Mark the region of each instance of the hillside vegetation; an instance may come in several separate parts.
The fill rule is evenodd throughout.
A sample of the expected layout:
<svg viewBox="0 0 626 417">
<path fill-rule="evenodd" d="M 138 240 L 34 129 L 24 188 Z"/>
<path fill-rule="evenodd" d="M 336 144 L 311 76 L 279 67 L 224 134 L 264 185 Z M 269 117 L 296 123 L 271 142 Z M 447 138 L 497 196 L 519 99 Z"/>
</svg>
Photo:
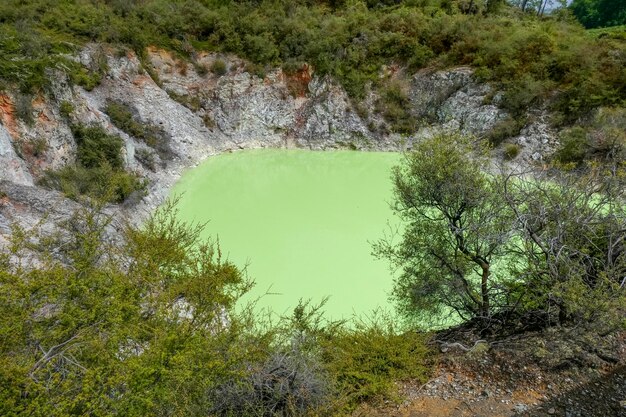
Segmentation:
<svg viewBox="0 0 626 417">
<path fill-rule="evenodd" d="M 125 167 L 122 138 L 98 125 L 79 123 L 71 102 L 57 103 L 75 141 L 75 163 L 42 173 L 38 185 L 58 189 L 84 207 L 68 220 L 33 225 L 29 231 L 15 225 L 0 248 L 0 415 L 7 416 L 266 416 L 347 415 L 363 402 L 384 403 L 397 401 L 397 382 L 411 379 L 421 386 L 434 372 L 436 358 L 428 344 L 430 335 L 417 325 L 432 317 L 454 316 L 480 338 L 474 346 L 491 346 L 492 341 L 550 327 L 598 328 L 607 334 L 625 329 L 626 215 L 624 200 L 626 161 L 626 39 L 623 28 L 585 30 L 566 9 L 547 17 L 494 0 L 248 0 L 4 0 L 0 2 L 0 90 L 14 98 L 15 114 L 26 125 L 33 124 L 32 101 L 48 94 L 53 80 L 64 77 L 88 90 L 95 89 L 109 71 L 106 54 L 97 52 L 88 65 L 76 58 L 87 43 L 104 43 L 121 56 L 134 52 L 146 73 L 159 83 L 146 51 L 151 46 L 166 49 L 195 66 L 197 74 L 226 74 L 227 64 L 219 59 L 206 69 L 197 58 L 202 51 L 234 54 L 246 60 L 246 70 L 260 77 L 276 66 L 291 74 L 309 65 L 316 75 L 334 77 L 347 91 L 358 114 L 370 92 L 376 96 L 372 110 L 380 113 L 399 135 L 411 135 L 423 122 L 409 112 L 409 99 L 401 82 L 416 71 L 470 65 L 479 81 L 493 84 L 495 93 L 485 99 L 506 109 L 509 115 L 484 140 L 447 133 L 420 141 L 393 172 L 394 210 L 406 226 L 398 241 L 383 239 L 375 243 L 374 254 L 389 260 L 399 273 L 391 296 L 403 321 L 379 315 L 349 324 L 325 321 L 322 306 L 302 300 L 290 315 L 274 322 L 238 302 L 253 284 L 243 270 L 224 259 L 218 243 L 200 239 L 203 226 L 179 222 L 174 202 L 163 205 L 140 227 L 121 223 L 113 205 L 144 193 L 147 183 Z M 560 146 L 540 173 L 495 171 L 490 148 L 517 134 L 537 108 L 558 129 Z M 141 122 L 132 106 L 110 99 L 103 109 L 113 125 L 154 150 L 162 163 L 173 156 L 165 130 Z M 504 158 L 514 159 L 521 149 L 509 142 Z M 0 190 L 0 208 L 13 203 L 10 194 Z M 144 165 L 156 171 L 156 162 L 145 155 Z"/>
<path fill-rule="evenodd" d="M 394 400 L 396 378 L 424 379 L 430 374 L 433 356 L 425 345 L 426 335 L 403 331 L 387 318 L 378 316 L 352 326 L 324 320 L 320 308 L 303 301 L 290 316 L 273 323 L 248 308 L 233 308 L 252 284 L 243 271 L 224 259 L 218 244 L 198 238 L 203 227 L 178 221 L 173 204 L 165 204 L 140 228 L 120 225 L 125 243 L 113 246 L 105 237 L 113 219 L 102 213 L 100 205 L 89 205 L 52 231 L 36 227 L 28 231 L 15 226 L 10 243 L 0 251 L 0 414 L 4 416 L 116 416 L 291 416 L 345 414 L 362 401 Z M 39 261 L 32 263 L 32 253 L 38 253 Z"/>
<path fill-rule="evenodd" d="M 318 75 L 329 74 L 339 80 L 353 97 L 362 98 L 369 83 L 384 84 L 380 76 L 384 66 L 396 64 L 413 71 L 426 67 L 472 65 L 480 79 L 495 83 L 506 92 L 502 105 L 514 113 L 521 113 L 530 106 L 546 101 L 553 112 L 555 124 L 572 123 L 597 106 L 623 106 L 626 98 L 626 45 L 622 38 L 589 36 L 566 11 L 544 19 L 497 2 L 468 2 L 461 0 L 414 0 L 398 2 L 353 1 L 227 1 L 223 0 L 187 1 L 155 0 L 141 1 L 102 1 L 6 0 L 0 6 L 0 52 L 5 58 L 0 63 L 0 77 L 6 86 L 17 85 L 24 94 L 36 93 L 47 84 L 45 69 L 53 66 L 67 72 L 75 83 L 92 89 L 106 69 L 106 60 L 92 68 L 83 68 L 68 57 L 87 42 L 104 42 L 135 50 L 141 56 L 147 46 L 154 45 L 172 50 L 193 61 L 197 51 L 217 51 L 233 53 L 250 60 L 250 70 L 262 76 L 265 68 L 281 65 L 286 71 L 296 70 L 306 63 L 311 64 Z"/>
</svg>

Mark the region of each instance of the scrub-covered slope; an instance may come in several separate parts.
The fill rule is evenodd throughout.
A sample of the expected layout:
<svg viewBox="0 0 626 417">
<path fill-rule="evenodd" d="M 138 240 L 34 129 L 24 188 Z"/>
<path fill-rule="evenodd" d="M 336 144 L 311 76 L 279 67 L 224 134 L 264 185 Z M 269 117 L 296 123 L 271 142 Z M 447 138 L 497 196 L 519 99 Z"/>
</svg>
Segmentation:
<svg viewBox="0 0 626 417">
<path fill-rule="evenodd" d="M 109 2 L 32 0 L 27 2 L 9 0 L 0 5 L 0 179 L 21 185 L 39 185 L 62 191 L 66 196 L 97 195 L 113 202 L 142 200 L 151 208 L 160 202 L 181 170 L 216 152 L 247 147 L 280 146 L 320 149 L 402 149 L 440 129 L 458 130 L 484 138 L 497 147 L 494 156 L 529 163 L 546 161 L 556 148 L 558 161 L 577 165 L 623 148 L 620 141 L 614 142 L 610 133 L 625 120 L 626 46 L 619 36 L 589 34 L 564 13 L 541 19 L 497 2 L 405 2 L 397 3 L 297 2 L 211 2 L 181 1 Z M 4 232 L 9 219 L 1 220 Z"/>
</svg>

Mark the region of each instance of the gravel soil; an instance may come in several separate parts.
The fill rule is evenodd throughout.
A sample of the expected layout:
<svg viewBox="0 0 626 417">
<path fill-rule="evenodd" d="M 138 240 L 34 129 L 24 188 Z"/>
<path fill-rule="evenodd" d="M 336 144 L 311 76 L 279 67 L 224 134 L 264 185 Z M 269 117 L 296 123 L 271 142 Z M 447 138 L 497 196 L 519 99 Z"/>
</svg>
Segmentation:
<svg viewBox="0 0 626 417">
<path fill-rule="evenodd" d="M 494 417 L 498 416 L 535 417 L 553 416 L 574 417 L 626 417 L 626 332 L 603 335 L 590 330 L 557 328 L 504 339 L 480 342 L 473 334 L 456 334 L 449 340 L 436 340 L 431 343 L 442 352 L 440 362 L 431 379 L 424 384 L 413 381 L 398 382 L 398 387 L 403 400 L 401 404 L 364 405 L 355 412 L 354 416 L 432 417 L 447 416 L 459 417 L 472 416 Z"/>
</svg>

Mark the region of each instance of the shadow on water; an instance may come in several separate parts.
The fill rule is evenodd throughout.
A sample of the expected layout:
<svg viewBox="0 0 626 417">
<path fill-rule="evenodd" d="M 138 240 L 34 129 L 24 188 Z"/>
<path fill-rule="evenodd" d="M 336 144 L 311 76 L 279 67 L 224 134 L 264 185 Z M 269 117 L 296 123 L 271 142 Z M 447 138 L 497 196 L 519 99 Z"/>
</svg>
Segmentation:
<svg viewBox="0 0 626 417">
<path fill-rule="evenodd" d="M 609 373 L 582 385 L 574 389 L 547 399 L 538 405 L 522 412 L 511 414 L 516 417 L 541 417 L 545 416 L 566 417 L 626 417 L 626 365 L 621 365 Z"/>
</svg>

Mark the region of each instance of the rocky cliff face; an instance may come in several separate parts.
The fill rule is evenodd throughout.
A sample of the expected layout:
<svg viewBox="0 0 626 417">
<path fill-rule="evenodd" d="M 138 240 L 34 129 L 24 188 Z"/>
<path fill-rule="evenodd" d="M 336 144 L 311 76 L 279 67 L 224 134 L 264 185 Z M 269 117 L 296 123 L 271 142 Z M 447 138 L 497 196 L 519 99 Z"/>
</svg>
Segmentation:
<svg viewBox="0 0 626 417">
<path fill-rule="evenodd" d="M 385 126 L 383 118 L 372 111 L 363 114 L 339 85 L 329 78 L 316 76 L 306 67 L 293 75 L 279 70 L 271 71 L 262 78 L 247 71 L 245 62 L 235 57 L 207 54 L 197 57 L 195 66 L 177 59 L 165 51 L 150 50 L 147 70 L 133 53 L 120 54 L 104 48 L 108 69 L 100 85 L 91 91 L 70 85 L 62 73 L 50 72 L 52 83 L 50 91 L 34 100 L 31 108 L 20 108 L 19 97 L 0 94 L 0 234 L 7 232 L 9 223 L 15 220 L 29 221 L 48 211 L 63 217 L 75 206 L 58 193 L 41 189 L 35 184 L 45 169 L 58 168 L 74 161 L 76 146 L 70 127 L 71 123 L 95 123 L 123 138 L 125 145 L 125 161 L 127 168 L 137 172 L 150 181 L 147 196 L 131 207 L 116 208 L 135 220 L 162 202 L 183 170 L 197 164 L 210 155 L 238 149 L 268 147 L 292 147 L 322 150 L 342 148 L 360 150 L 398 150 L 410 148 L 413 143 L 444 128 L 481 136 L 508 116 L 498 105 L 498 94 L 488 85 L 477 82 L 468 67 L 435 72 L 423 71 L 411 76 L 401 75 L 411 107 L 409 111 L 421 124 L 415 135 L 403 136 L 376 127 Z M 156 149 L 116 128 L 103 110 L 110 100 L 124 104 L 140 122 L 158 129 L 168 141 L 166 151 Z M 523 147 L 519 160 L 525 163 L 540 159 L 554 148 L 555 136 L 539 114 L 518 136 L 507 140 Z M 104 47 L 92 45 L 84 49 L 78 59 L 90 66 Z M 208 71 L 219 58 L 226 66 L 221 76 Z M 360 107 L 372 108 L 378 98 L 371 93 Z M 146 155 L 156 162 L 151 167 L 145 163 Z M 68 103 L 73 110 L 68 117 Z"/>
</svg>

